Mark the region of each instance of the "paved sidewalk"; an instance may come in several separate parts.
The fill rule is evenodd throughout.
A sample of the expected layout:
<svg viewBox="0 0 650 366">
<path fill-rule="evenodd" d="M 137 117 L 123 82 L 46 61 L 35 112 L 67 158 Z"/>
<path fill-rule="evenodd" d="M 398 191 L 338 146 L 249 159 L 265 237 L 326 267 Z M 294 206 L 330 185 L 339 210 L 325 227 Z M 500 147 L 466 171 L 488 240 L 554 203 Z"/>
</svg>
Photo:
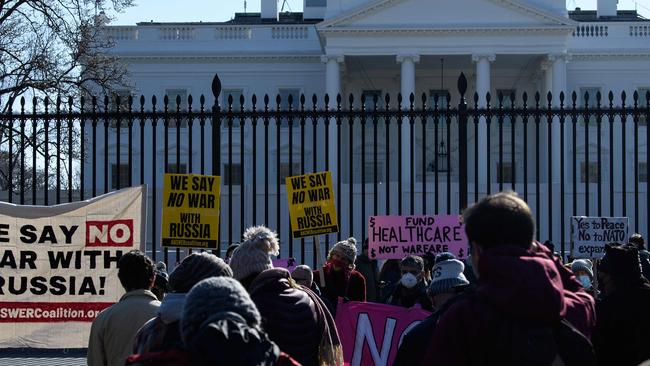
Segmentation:
<svg viewBox="0 0 650 366">
<path fill-rule="evenodd" d="M 58 349 L 53 350 L 47 349 L 0 349 L 0 366 L 81 366 L 86 365 L 86 349 L 70 349 L 66 350 Z"/>
</svg>

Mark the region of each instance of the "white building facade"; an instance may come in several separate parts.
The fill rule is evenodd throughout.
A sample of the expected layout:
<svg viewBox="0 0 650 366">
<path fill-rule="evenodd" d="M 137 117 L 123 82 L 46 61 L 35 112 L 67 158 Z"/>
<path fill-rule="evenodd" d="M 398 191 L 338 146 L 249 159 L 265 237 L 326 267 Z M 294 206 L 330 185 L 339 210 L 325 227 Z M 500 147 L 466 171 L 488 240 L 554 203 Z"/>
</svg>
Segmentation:
<svg viewBox="0 0 650 366">
<path fill-rule="evenodd" d="M 416 96 L 416 107 L 424 94 L 430 106 L 437 96 L 451 95 L 452 108 L 458 104 L 457 80 L 462 71 L 468 80 L 468 104 L 473 107 L 473 93 L 479 93 L 478 107 L 486 106 L 485 94 L 491 93 L 494 107 L 497 94 L 516 95 L 516 105 L 521 106 L 523 93 L 528 93 L 528 106 L 534 106 L 534 94 L 552 92 L 554 106 L 558 106 L 560 92 L 565 92 L 570 106 L 570 93 L 591 94 L 589 103 L 578 97 L 578 105 L 594 107 L 596 92 L 603 94 L 603 105 L 608 105 L 607 92 L 614 91 L 614 103 L 620 106 L 620 92 L 626 91 L 628 105 L 635 90 L 645 104 L 645 92 L 650 90 L 650 22 L 632 11 L 616 10 L 616 0 L 599 0 L 597 11 L 567 11 L 564 0 L 458 0 L 441 5 L 431 0 L 305 0 L 303 13 L 278 13 L 277 0 L 262 0 L 261 14 L 236 14 L 232 21 L 220 23 L 139 23 L 135 26 L 107 26 L 106 33 L 116 42 L 113 51 L 128 66 L 133 88 L 117 91 L 122 94 L 182 97 L 181 110 L 187 110 L 186 96 L 193 95 L 192 111 L 198 111 L 199 95 L 206 95 L 206 108 L 212 108 L 211 82 L 216 72 L 222 82 L 221 107 L 227 108 L 227 95 L 234 95 L 234 108 L 240 108 L 239 96 L 245 97 L 244 109 L 250 109 L 253 93 L 258 97 L 257 108 L 263 108 L 263 95 L 270 94 L 272 108 L 279 93 L 286 108 L 288 95 L 306 95 L 309 108 L 314 93 L 321 109 L 323 96 L 341 94 L 346 108 L 349 94 L 355 95 L 354 108 L 359 108 L 361 94 L 367 96 L 366 108 L 376 94 L 383 109 L 386 93 L 391 96 L 390 108 L 395 108 L 397 94 Z M 374 213 L 376 188 L 378 213 L 399 213 L 395 203 L 386 210 L 386 183 L 392 183 L 387 196 L 403 195 L 402 213 L 424 213 L 423 201 L 429 202 L 425 213 L 447 212 L 446 200 L 452 201 L 449 213 L 459 213 L 456 183 L 448 196 L 444 177 L 458 183 L 457 154 L 457 131 L 452 129 L 449 142 L 444 120 L 439 126 L 435 145 L 433 127 L 417 127 L 412 137 L 407 123 L 379 129 L 376 142 L 372 130 L 365 129 L 363 145 L 360 125 L 342 129 L 339 141 L 335 122 L 329 125 L 328 146 L 341 146 L 341 160 L 334 147 L 325 152 L 323 134 L 306 126 L 307 141 L 316 133 L 317 147 L 301 143 L 299 127 L 294 127 L 290 146 L 288 128 L 271 123 L 269 150 L 252 148 L 263 144 L 261 129 L 253 141 L 251 121 L 245 121 L 243 130 L 235 120 L 233 131 L 221 130 L 221 170 L 233 175 L 231 187 L 222 187 L 222 246 L 239 239 L 242 227 L 266 222 L 280 230 L 283 241 L 289 241 L 289 227 L 284 186 L 277 197 L 277 179 L 301 171 L 301 148 L 304 152 L 306 171 L 311 171 L 316 153 L 316 170 L 326 169 L 323 157 L 328 152 L 331 171 L 341 170 L 341 234 L 363 237 L 367 216 Z M 502 162 L 499 158 L 498 124 L 480 119 L 476 135 L 473 126 L 468 130 L 470 203 L 477 183 L 479 196 L 487 192 L 489 172 L 493 192 L 499 179 L 522 194 L 524 164 L 529 177 L 529 203 L 541 214 L 539 238 L 568 243 L 568 218 L 572 213 L 572 196 L 578 196 L 577 214 L 584 214 L 588 200 L 593 216 L 598 203 L 592 164 L 597 161 L 596 128 L 577 134 L 574 147 L 569 124 L 565 126 L 565 160 L 576 151 L 577 191 L 572 190 L 573 160 L 565 162 L 566 212 L 548 215 L 549 202 L 556 212 L 561 201 L 560 163 L 553 164 L 548 182 L 548 148 L 540 143 L 541 159 L 535 162 L 536 139 L 560 141 L 561 126 L 558 122 L 536 135 L 532 127 L 525 136 L 517 121 L 514 142 L 507 122 L 502 137 Z M 639 180 L 640 195 L 625 195 L 628 217 L 632 214 L 635 200 L 647 201 L 646 123 L 640 115 L 636 154 L 633 146 L 622 148 L 623 135 L 634 141 L 633 123 L 612 132 L 615 144 L 609 145 L 609 130 L 603 130 L 602 155 L 614 154 L 614 167 L 606 157 L 602 163 L 603 215 L 609 215 L 609 183 L 618 195 L 634 186 L 632 180 Z M 200 131 L 196 125 L 180 128 L 180 146 L 176 142 L 176 128 L 170 128 L 168 145 L 169 171 L 200 172 L 201 161 L 209 174 L 212 154 L 199 152 Z M 151 153 L 152 126 L 144 128 L 147 145 L 131 149 L 135 162 L 143 152 L 147 167 L 141 180 L 152 184 L 154 172 L 164 171 L 164 132 L 157 128 L 156 166 Z M 108 179 L 115 188 L 117 140 L 109 133 L 109 145 L 97 143 L 98 155 L 109 153 Z M 443 142 L 451 157 L 451 166 L 444 169 L 432 164 Z M 646 234 L 647 210 L 643 204 L 636 229 Z M 270 194 L 264 195 L 264 174 L 270 175 Z M 552 162 L 562 161 L 559 149 L 551 149 Z M 623 215 L 621 200 L 617 200 L 613 216 Z M 556 196 L 551 202 L 545 195 L 550 184 Z M 397 148 L 398 128 L 402 128 L 401 155 Z M 537 197 L 534 179 L 542 182 L 541 197 Z M 411 172 L 409 154 L 412 146 L 416 154 Z M 264 217 L 264 201 L 268 201 L 270 221 Z M 97 182 L 103 182 L 104 169 L 97 169 Z M 156 196 L 160 197 L 162 183 L 158 176 Z M 264 170 L 263 158 L 270 158 L 269 170 Z M 205 125 L 205 136 L 211 136 L 211 125 Z M 446 108 L 446 100 L 439 98 L 439 108 Z M 251 170 L 255 161 L 257 169 L 255 182 Z M 134 182 L 140 181 L 139 169 L 135 169 Z M 373 162 L 375 148 L 379 151 L 377 165 Z M 396 168 L 401 158 L 403 166 L 400 176 Z M 374 186 L 375 167 L 380 185 Z M 614 182 L 609 182 L 610 170 L 615 173 Z M 212 141 L 206 139 L 207 149 L 212 150 Z M 175 165 L 178 148 L 181 165 Z M 98 141 L 103 141 L 103 131 L 98 131 Z M 413 208 L 409 203 L 411 195 L 415 196 Z M 250 207 L 256 202 L 255 218 Z M 441 179 L 434 183 L 436 169 Z M 294 248 L 292 255 L 299 256 L 300 250 Z M 530 160 L 523 163 L 524 150 Z M 402 181 L 401 192 L 394 182 Z M 403 107 L 408 108 L 408 98 L 404 98 Z M 119 150 L 126 157 L 126 145 Z M 227 210 L 232 199 L 232 215 Z M 619 166 L 625 156 L 625 169 Z M 188 144 L 190 134 L 195 144 Z"/>
</svg>

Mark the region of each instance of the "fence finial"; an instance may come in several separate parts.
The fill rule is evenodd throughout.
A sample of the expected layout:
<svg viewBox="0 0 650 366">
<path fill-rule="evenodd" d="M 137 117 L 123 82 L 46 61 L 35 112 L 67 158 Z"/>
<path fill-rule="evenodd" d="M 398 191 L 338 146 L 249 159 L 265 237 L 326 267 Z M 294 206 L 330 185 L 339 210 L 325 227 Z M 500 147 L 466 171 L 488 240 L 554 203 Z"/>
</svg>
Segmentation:
<svg viewBox="0 0 650 366">
<path fill-rule="evenodd" d="M 212 82 L 211 88 L 216 101 L 219 97 L 222 89 L 222 85 L 217 73 L 215 75 Z"/>
<path fill-rule="evenodd" d="M 462 71 L 458 79 L 457 84 L 458 89 L 462 99 L 464 96 L 467 90 L 467 81 L 466 77 Z"/>
</svg>

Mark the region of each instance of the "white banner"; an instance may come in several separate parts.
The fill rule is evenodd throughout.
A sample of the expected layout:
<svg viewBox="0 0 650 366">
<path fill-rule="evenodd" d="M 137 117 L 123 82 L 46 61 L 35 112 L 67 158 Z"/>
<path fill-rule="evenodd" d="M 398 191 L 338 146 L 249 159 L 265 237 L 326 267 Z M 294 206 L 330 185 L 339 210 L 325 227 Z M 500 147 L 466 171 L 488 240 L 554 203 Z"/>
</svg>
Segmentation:
<svg viewBox="0 0 650 366">
<path fill-rule="evenodd" d="M 100 311 L 118 301 L 124 292 L 117 276 L 117 262 L 121 255 L 133 249 L 143 249 L 146 238 L 146 186 L 141 186 L 117 191 L 85 201 L 51 206 L 22 206 L 0 202 L 0 348 L 22 347 L 43 348 L 86 348 L 91 324 Z"/>
<path fill-rule="evenodd" d="M 587 217 L 581 216 L 571 218 L 572 242 L 572 256 L 575 258 L 602 258 L 604 254 L 605 245 L 611 243 L 626 244 L 628 239 L 628 217 Z"/>
</svg>

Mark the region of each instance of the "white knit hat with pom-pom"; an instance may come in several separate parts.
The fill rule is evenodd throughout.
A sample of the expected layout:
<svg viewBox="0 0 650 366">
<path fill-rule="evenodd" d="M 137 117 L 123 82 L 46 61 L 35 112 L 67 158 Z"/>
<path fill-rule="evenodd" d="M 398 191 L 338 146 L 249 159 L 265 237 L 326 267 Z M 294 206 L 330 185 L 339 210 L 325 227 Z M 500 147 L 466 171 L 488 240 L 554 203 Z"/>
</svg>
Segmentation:
<svg viewBox="0 0 650 366">
<path fill-rule="evenodd" d="M 279 240 L 276 233 L 264 226 L 256 226 L 246 229 L 243 236 L 243 241 L 233 254 L 230 264 L 232 269 L 234 278 L 240 280 L 244 279 L 252 274 L 259 273 L 267 269 L 274 268 L 269 254 L 278 256 L 279 252 Z"/>
</svg>

